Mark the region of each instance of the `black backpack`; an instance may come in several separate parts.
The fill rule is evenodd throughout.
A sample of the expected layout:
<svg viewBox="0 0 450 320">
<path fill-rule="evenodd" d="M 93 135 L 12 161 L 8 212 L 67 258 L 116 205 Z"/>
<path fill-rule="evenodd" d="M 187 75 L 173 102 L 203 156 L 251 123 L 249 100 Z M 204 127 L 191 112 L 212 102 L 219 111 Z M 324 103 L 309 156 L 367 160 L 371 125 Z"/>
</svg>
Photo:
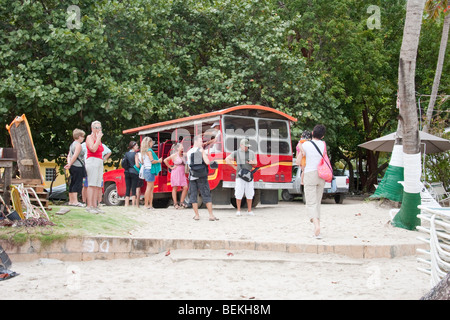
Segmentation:
<svg viewBox="0 0 450 320">
<path fill-rule="evenodd" d="M 125 153 L 125 155 L 123 159 L 122 158 L 121 165 L 124 170 L 125 168 L 125 171 L 130 168 L 129 162 L 127 157 Z"/>
<path fill-rule="evenodd" d="M 190 163 L 189 165 L 190 169 L 190 173 L 192 177 L 200 178 L 205 177 L 208 175 L 208 167 L 205 162 L 204 162 L 202 153 L 198 150 L 194 152 L 193 152 L 190 157 Z"/>
</svg>

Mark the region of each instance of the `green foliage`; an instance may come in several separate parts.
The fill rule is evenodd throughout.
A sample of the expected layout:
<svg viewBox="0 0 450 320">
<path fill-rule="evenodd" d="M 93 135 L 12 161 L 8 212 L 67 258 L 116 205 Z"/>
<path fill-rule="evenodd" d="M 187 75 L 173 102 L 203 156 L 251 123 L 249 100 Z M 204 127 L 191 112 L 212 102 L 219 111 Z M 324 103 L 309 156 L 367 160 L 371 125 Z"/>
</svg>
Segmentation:
<svg viewBox="0 0 450 320">
<path fill-rule="evenodd" d="M 428 182 L 442 182 L 446 190 L 450 190 L 450 173 L 448 169 L 450 168 L 450 151 L 445 152 L 432 154 L 427 154 L 425 158 L 425 174 L 424 179 Z M 450 131 L 445 132 L 445 129 L 448 128 L 449 122 L 449 113 L 443 113 L 442 115 L 438 115 L 433 121 L 431 125 L 432 130 L 428 133 L 447 139 L 450 139 Z"/>
<path fill-rule="evenodd" d="M 300 119 L 292 128 L 292 138 L 297 140 L 304 129 L 312 129 L 316 123 L 327 125 L 327 139 L 334 161 L 344 160 L 349 167 L 356 158 L 363 179 L 377 170 L 379 155 L 356 147 L 361 143 L 396 130 L 398 111 L 396 105 L 398 58 L 403 32 L 406 0 L 343 0 L 337 1 L 315 0 L 139 0 L 36 1 L 0 0 L 0 97 L 1 127 L 9 124 L 16 115 L 26 114 L 31 126 L 34 141 L 39 158 L 60 161 L 72 140 L 71 133 L 77 127 L 90 133 L 90 123 L 96 119 L 102 122 L 105 143 L 112 149 L 112 160 L 120 159 L 131 137 L 121 135 L 124 129 L 243 104 L 260 104 L 278 109 Z M 438 23 L 425 23 L 418 60 L 417 86 L 421 92 L 429 92 L 432 84 L 441 31 Z M 381 28 L 370 30 L 367 25 L 369 5 L 378 5 L 381 10 Z M 69 28 L 67 8 L 77 4 L 81 13 L 81 28 Z M 11 143 L 5 129 L 0 134 L 1 147 Z M 449 71 L 446 63 L 441 84 L 448 84 Z"/>
<path fill-rule="evenodd" d="M 339 103 L 340 116 L 334 121 L 327 122 L 327 138 L 334 161 L 344 160 L 352 173 L 352 159 L 357 159 L 362 182 L 369 185 L 374 184 L 366 178 L 376 179 L 379 155 L 358 147 L 361 143 L 395 131 L 397 123 L 396 94 L 397 90 L 398 54 L 400 49 L 405 11 L 404 1 L 335 1 L 311 0 L 296 0 L 288 2 L 282 12 L 286 15 L 300 14 L 302 19 L 296 30 L 295 41 L 301 43 L 303 53 L 308 59 L 308 68 L 315 71 L 317 79 L 323 84 L 322 93 Z M 371 15 L 366 9 L 371 5 L 377 5 L 380 9 L 380 29 L 369 29 L 367 22 Z M 314 108 L 309 112 L 317 112 Z"/>
<path fill-rule="evenodd" d="M 120 131 L 132 127 L 241 104 L 260 104 L 276 108 L 299 117 L 300 123 L 335 120 L 339 116 L 338 103 L 321 92 L 322 82 L 307 67 L 299 46 L 289 41 L 300 18 L 283 20 L 269 1 L 96 1 L 70 2 L 80 7 L 82 27 L 69 29 L 66 23 L 68 3 L 30 1 L 26 2 L 1 0 L 0 13 L 2 28 L 5 32 L 1 35 L 2 51 L 0 58 L 0 105 L 5 114 L 2 120 L 2 126 L 21 113 L 27 113 L 39 158 L 54 159 L 65 153 L 71 141 L 71 131 L 77 127 L 89 132 L 89 124 L 94 120 L 101 120 L 104 129 L 106 144 L 112 147 L 113 159 L 119 159 L 129 137 L 123 137 Z M 307 107 L 314 108 L 316 112 L 302 112 Z"/>
</svg>

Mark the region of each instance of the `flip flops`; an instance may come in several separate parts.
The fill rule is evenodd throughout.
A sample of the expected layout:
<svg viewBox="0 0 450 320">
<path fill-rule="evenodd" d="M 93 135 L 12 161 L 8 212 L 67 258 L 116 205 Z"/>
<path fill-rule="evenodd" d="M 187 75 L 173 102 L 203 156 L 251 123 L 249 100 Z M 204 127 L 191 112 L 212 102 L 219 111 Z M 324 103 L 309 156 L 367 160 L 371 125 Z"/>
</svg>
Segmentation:
<svg viewBox="0 0 450 320">
<path fill-rule="evenodd" d="M 86 207 L 86 205 L 82 203 L 78 202 L 80 203 L 74 204 L 68 204 L 68 206 L 79 207 Z"/>
</svg>

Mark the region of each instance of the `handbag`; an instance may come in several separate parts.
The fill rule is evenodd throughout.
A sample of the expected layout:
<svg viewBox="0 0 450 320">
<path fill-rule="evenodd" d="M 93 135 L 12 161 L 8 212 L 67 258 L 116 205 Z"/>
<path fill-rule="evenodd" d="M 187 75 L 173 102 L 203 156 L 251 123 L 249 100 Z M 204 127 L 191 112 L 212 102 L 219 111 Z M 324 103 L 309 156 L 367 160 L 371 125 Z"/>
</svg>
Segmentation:
<svg viewBox="0 0 450 320">
<path fill-rule="evenodd" d="M 242 179 L 247 182 L 251 182 L 253 179 L 254 173 L 260 168 L 256 168 L 252 170 L 251 171 L 244 168 L 243 168 L 238 171 L 238 176 Z"/>
<path fill-rule="evenodd" d="M 322 157 L 321 161 L 319 163 L 317 168 L 318 170 L 319 177 L 323 179 L 327 182 L 332 182 L 333 176 L 333 171 L 330 164 L 330 161 L 327 155 L 326 149 L 326 145 L 325 144 L 324 154 L 322 154 L 320 150 L 315 143 L 311 140 L 311 142 L 315 147 L 319 153 Z"/>
<path fill-rule="evenodd" d="M 144 179 L 144 171 L 145 169 L 141 160 L 142 160 L 142 158 L 141 154 L 138 155 L 139 161 L 139 166 L 140 164 L 139 171 L 139 177 L 140 179 Z"/>
</svg>

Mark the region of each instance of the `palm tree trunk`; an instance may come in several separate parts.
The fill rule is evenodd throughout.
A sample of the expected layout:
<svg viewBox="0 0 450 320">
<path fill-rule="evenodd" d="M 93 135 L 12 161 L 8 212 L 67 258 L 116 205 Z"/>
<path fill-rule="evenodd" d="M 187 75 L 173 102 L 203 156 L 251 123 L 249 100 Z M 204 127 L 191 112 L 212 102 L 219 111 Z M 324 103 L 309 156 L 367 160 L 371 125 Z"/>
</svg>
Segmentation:
<svg viewBox="0 0 450 320">
<path fill-rule="evenodd" d="M 432 288 L 432 290 L 423 296 L 420 300 L 449 300 L 450 298 L 450 273 L 448 273 L 436 286 Z"/>
<path fill-rule="evenodd" d="M 421 203 L 420 196 L 420 189 L 421 163 L 419 130 L 415 91 L 415 78 L 416 60 L 422 22 L 422 18 L 425 4 L 425 0 L 408 0 L 402 45 L 400 54 L 398 87 L 399 101 L 399 110 L 400 116 L 398 120 L 402 122 L 403 132 L 402 141 L 403 145 L 404 183 L 404 188 L 402 205 L 400 210 L 394 218 L 392 224 L 397 227 L 413 230 L 420 224 L 420 219 L 416 217 L 420 210 L 416 207 Z"/>
<path fill-rule="evenodd" d="M 400 181 L 404 181 L 403 151 L 402 140 L 402 124 L 399 120 L 397 130 L 397 138 L 394 145 L 390 160 L 389 165 L 379 185 L 372 196 L 369 197 L 372 199 L 376 199 L 385 198 L 397 202 L 401 202 L 403 197 L 403 185 L 398 182 Z"/>
<path fill-rule="evenodd" d="M 442 73 L 445 55 L 448 39 L 450 24 L 450 14 L 447 14 L 444 20 L 442 35 L 438 60 L 437 66 L 430 99 L 427 111 L 425 123 L 423 130 L 424 132 L 428 132 L 428 129 L 431 123 L 433 113 L 440 82 L 441 77 Z"/>
</svg>

